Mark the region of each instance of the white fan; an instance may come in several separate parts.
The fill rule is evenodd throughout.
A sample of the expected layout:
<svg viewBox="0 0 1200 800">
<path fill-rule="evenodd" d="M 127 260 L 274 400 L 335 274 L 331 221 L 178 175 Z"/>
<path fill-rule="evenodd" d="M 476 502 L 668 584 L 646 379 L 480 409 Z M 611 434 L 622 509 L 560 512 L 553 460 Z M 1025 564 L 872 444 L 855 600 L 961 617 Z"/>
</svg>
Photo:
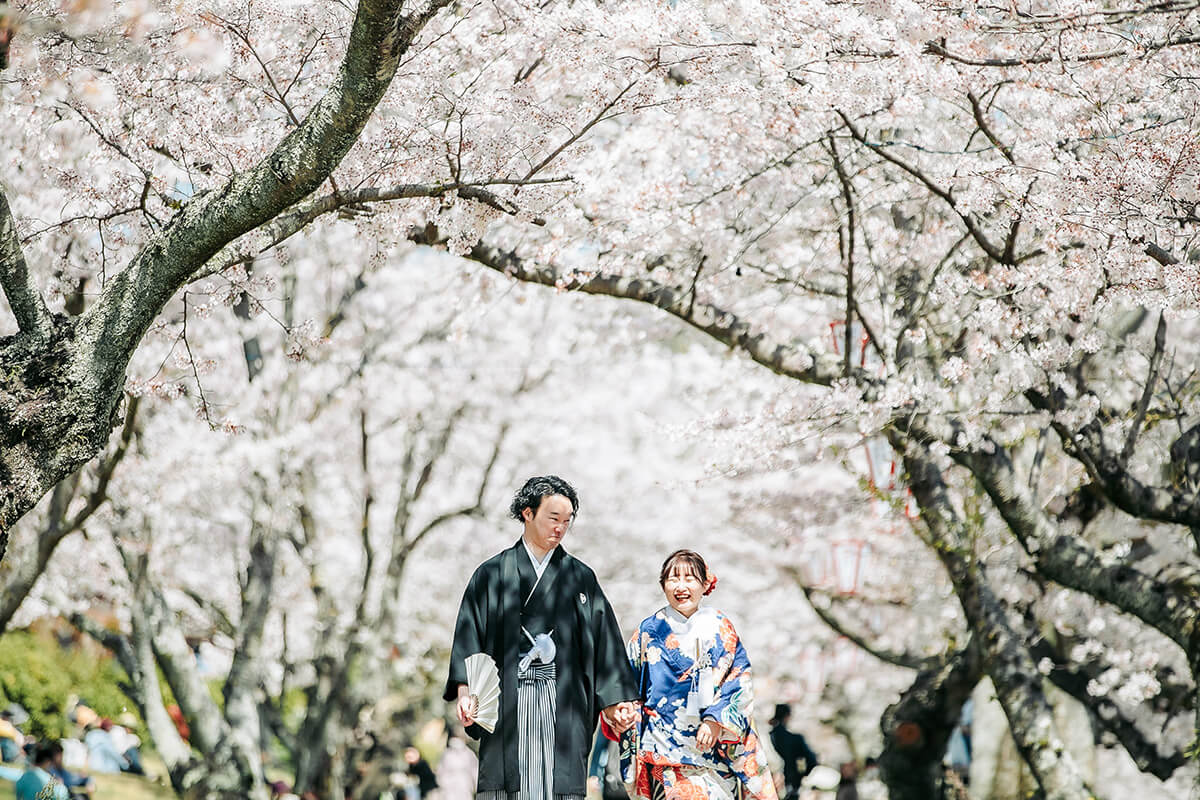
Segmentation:
<svg viewBox="0 0 1200 800">
<path fill-rule="evenodd" d="M 841 777 L 839 772 L 831 767 L 823 765 L 817 765 L 813 769 L 804 779 L 803 784 L 811 788 L 823 791 L 832 791 L 836 790 L 840 782 Z"/>
<path fill-rule="evenodd" d="M 476 723 L 489 733 L 493 733 L 499 716 L 500 682 L 497 668 L 493 659 L 486 653 L 477 653 L 465 658 L 468 692 L 477 699 Z"/>
</svg>

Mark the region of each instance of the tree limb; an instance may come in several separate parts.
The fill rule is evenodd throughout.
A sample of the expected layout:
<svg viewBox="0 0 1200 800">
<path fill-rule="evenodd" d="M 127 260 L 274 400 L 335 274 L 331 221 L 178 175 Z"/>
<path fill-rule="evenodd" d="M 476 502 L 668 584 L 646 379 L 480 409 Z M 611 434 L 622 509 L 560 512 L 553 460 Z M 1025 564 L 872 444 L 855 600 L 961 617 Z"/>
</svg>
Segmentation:
<svg viewBox="0 0 1200 800">
<path fill-rule="evenodd" d="M 321 216 L 346 209 L 360 209 L 370 204 L 417 198 L 441 197 L 455 192 L 461 197 L 479 202 L 510 216 L 518 214 L 517 206 L 489 190 L 489 186 L 539 184 L 562 182 L 568 178 L 537 179 L 518 181 L 499 179 L 491 181 L 420 184 L 400 184 L 388 187 L 367 187 L 328 194 L 299 203 L 293 209 L 270 220 L 247 236 L 230 243 L 208 260 L 189 280 L 198 280 L 252 259 L 276 246 L 302 230 Z M 535 219 L 534 224 L 544 224 L 545 220 Z"/>
<path fill-rule="evenodd" d="M 979 129 L 992 144 L 1011 163 L 1015 164 L 1011 148 L 1000 140 L 987 122 L 984 111 L 978 98 L 972 91 L 968 91 L 967 96 L 972 108 L 974 118 Z"/>
<path fill-rule="evenodd" d="M 1181 747 L 1164 753 L 1114 701 L 1105 695 L 1094 696 L 1087 689 L 1089 683 L 1111 667 L 1105 662 L 1077 664 L 1063 658 L 1045 643 L 1033 645 L 1032 654 L 1035 658 L 1048 658 L 1054 663 L 1047 677 L 1056 686 L 1080 702 L 1099 726 L 1113 734 L 1137 765 L 1140 771 L 1147 772 L 1164 781 L 1170 778 L 1176 770 L 1188 761 Z"/>
<path fill-rule="evenodd" d="M 26 262 L 6 194 L 0 185 L 0 288 L 7 299 L 20 331 L 30 337 L 33 342 L 40 344 L 49 343 L 53 330 L 53 320 Z M 0 17 L 0 31 L 6 30 Z"/>
<path fill-rule="evenodd" d="M 1047 797 L 1057 800 L 1091 800 L 1094 795 L 1062 748 L 1062 738 L 1057 735 L 1051 708 L 1043 692 L 1039 675 L 1021 630 L 1013 626 L 1011 610 L 990 584 L 985 567 L 974 559 L 969 530 L 956 512 L 939 469 L 926 455 L 911 446 L 894 430 L 889 435 L 892 445 L 903 457 L 912 491 L 920 507 L 924 533 L 945 567 L 983 652 L 985 668 L 995 687 L 1017 747 Z"/>
<path fill-rule="evenodd" d="M 918 670 L 931 668 L 935 662 L 940 663 L 941 659 L 937 657 L 921 657 L 905 651 L 894 651 L 877 646 L 864 635 L 847 625 L 833 613 L 831 608 L 825 607 L 813 598 L 819 593 L 804 580 L 801 570 L 791 565 L 781 565 L 780 569 L 791 577 L 800 588 L 813 611 L 828 627 L 880 661 L 905 668 Z"/>
<path fill-rule="evenodd" d="M 959 436 L 951 433 L 940 441 L 949 441 L 951 457 L 971 472 L 980 483 L 1016 538 L 1035 561 L 1040 574 L 1064 586 L 1082 591 L 1142 620 L 1188 650 L 1193 637 L 1200 628 L 1200 610 L 1191 596 L 1147 575 L 1128 565 L 1106 558 L 1078 537 L 1062 534 L 1035 501 L 1026 485 L 1018 479 L 1014 466 L 1005 449 L 995 441 L 987 440 L 991 453 L 955 445 Z M 923 421 L 912 425 L 910 431 L 927 443 L 934 440 Z"/>
<path fill-rule="evenodd" d="M 975 217 L 970 213 L 965 213 L 960 210 L 951 191 L 940 186 L 921 170 L 890 152 L 886 146 L 870 141 L 842 111 L 836 111 L 850 131 L 852 137 L 865 147 L 899 168 L 923 185 L 931 193 L 940 199 L 957 215 L 980 248 L 996 262 L 1015 266 L 1021 259 L 1006 258 L 1004 250 L 998 247 L 987 238 Z"/>
<path fill-rule="evenodd" d="M 1131 425 L 1119 458 L 1122 465 L 1127 465 L 1133 453 L 1140 430 L 1145 418 L 1158 377 L 1158 373 L 1165 350 L 1166 320 L 1164 313 L 1160 312 L 1154 339 L 1154 350 L 1151 357 L 1146 382 L 1136 410 L 1134 419 Z"/>
<path fill-rule="evenodd" d="M 1102 428 L 1098 420 L 1093 420 L 1077 430 L 1072 430 L 1058 421 L 1052 421 L 1051 426 L 1059 436 L 1064 452 L 1082 464 L 1095 484 L 1116 507 L 1135 517 L 1183 525 L 1189 528 L 1200 528 L 1200 492 L 1193 487 L 1170 488 L 1145 484 L 1122 466 L 1117 454 L 1110 451 L 1104 443 Z M 1028 390 L 1024 394 L 1034 408 L 1051 412 L 1059 410 L 1051 398 L 1035 390 Z"/>
<path fill-rule="evenodd" d="M 758 363 L 778 374 L 806 383 L 828 386 L 842 377 L 840 365 L 832 356 L 814 352 L 798 341 L 784 342 L 773 339 L 768 333 L 755 331 L 746 320 L 709 303 L 695 303 L 690 312 L 687 289 L 664 285 L 648 278 L 620 276 L 602 272 L 561 275 L 552 267 L 535 265 L 512 252 L 479 242 L 466 257 L 518 280 L 568 290 L 635 300 L 658 308 L 680 319 L 727 346 L 742 350 Z M 874 379 L 859 369 L 853 373 L 860 382 L 871 383 Z"/>
<path fill-rule="evenodd" d="M 402 16 L 400 0 L 362 0 L 358 4 L 345 55 L 333 83 L 299 126 L 291 131 L 267 157 L 246 172 L 236 174 L 220 189 L 197 195 L 148 241 L 130 264 L 108 282 L 100 300 L 82 317 L 82 333 L 95 351 L 110 355 L 94 365 L 104 386 L 118 383 L 128 359 L 155 317 L 176 291 L 228 243 L 271 220 L 320 187 L 351 148 L 391 82 L 399 61 L 425 25 L 450 0 L 433 0 L 421 10 Z"/>
</svg>

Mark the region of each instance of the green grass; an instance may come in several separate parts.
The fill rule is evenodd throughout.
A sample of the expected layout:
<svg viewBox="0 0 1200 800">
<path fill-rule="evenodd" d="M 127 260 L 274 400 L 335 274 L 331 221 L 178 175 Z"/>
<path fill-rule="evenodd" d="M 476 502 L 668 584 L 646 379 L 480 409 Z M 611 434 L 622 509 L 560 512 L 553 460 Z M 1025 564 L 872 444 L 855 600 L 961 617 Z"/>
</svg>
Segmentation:
<svg viewBox="0 0 1200 800">
<path fill-rule="evenodd" d="M 93 796 L 94 800 L 176 800 L 177 796 L 169 785 L 162 785 L 131 775 L 95 775 L 96 790 Z M 0 800 L 15 800 L 14 783 L 0 780 Z"/>
</svg>

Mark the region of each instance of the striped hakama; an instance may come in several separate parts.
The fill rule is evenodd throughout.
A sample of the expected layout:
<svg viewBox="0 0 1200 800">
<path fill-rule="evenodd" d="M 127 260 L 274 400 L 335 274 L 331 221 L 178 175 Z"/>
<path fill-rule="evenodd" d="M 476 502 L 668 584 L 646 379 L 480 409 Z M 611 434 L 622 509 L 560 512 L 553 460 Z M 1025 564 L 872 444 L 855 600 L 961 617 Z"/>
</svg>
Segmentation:
<svg viewBox="0 0 1200 800">
<path fill-rule="evenodd" d="M 554 663 L 546 664 L 535 662 L 518 674 L 517 705 L 518 748 L 520 791 L 487 790 L 476 793 L 477 800 L 586 800 L 582 794 L 555 794 L 553 789 L 554 777 L 556 700 L 556 671 Z"/>
</svg>

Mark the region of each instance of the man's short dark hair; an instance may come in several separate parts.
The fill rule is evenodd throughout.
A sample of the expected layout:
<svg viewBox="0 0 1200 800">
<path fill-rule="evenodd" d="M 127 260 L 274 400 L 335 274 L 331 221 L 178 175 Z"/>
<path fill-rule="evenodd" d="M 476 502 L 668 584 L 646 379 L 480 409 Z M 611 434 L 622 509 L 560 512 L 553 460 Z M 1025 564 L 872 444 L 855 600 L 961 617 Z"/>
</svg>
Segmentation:
<svg viewBox="0 0 1200 800">
<path fill-rule="evenodd" d="M 555 495 L 560 495 L 565 497 L 571 502 L 574 513 L 578 511 L 579 504 L 576 492 L 572 486 L 564 480 L 554 475 L 532 477 L 527 480 L 521 489 L 515 496 L 510 506 L 510 513 L 513 518 L 519 521 L 524 521 L 523 512 L 527 507 L 536 515 L 538 509 L 543 498 Z"/>
<path fill-rule="evenodd" d="M 56 741 L 43 742 L 35 749 L 34 756 L 34 764 L 43 764 L 51 762 L 64 752 L 62 746 Z"/>
</svg>

